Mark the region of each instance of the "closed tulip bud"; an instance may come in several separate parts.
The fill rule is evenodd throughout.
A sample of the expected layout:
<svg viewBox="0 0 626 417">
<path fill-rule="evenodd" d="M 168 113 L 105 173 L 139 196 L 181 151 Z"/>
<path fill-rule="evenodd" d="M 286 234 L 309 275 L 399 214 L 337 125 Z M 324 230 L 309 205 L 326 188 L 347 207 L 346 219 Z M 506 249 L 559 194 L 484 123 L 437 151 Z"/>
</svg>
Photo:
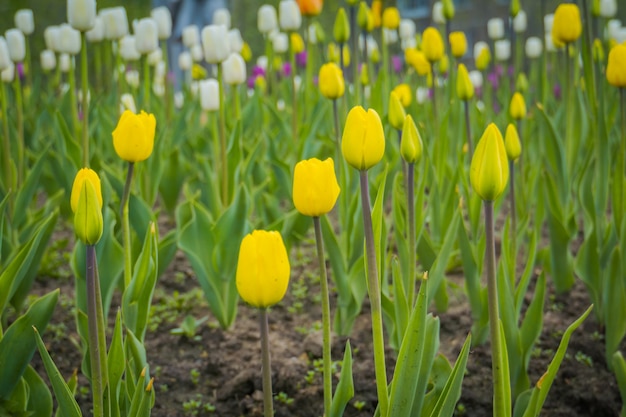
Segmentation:
<svg viewBox="0 0 626 417">
<path fill-rule="evenodd" d="M 382 0 L 373 0 L 372 3 L 371 9 L 372 25 L 372 29 L 377 28 L 381 26 L 382 16 L 382 11 L 383 5 Z"/>
<path fill-rule="evenodd" d="M 396 30 L 389 29 L 383 28 L 382 31 L 382 39 L 385 44 L 389 45 L 397 42 L 398 40 L 398 35 Z"/>
<path fill-rule="evenodd" d="M 0 71 L 4 70 L 13 64 L 11 60 L 6 41 L 4 37 L 0 36 Z"/>
<path fill-rule="evenodd" d="M 331 99 L 336 99 L 342 97 L 345 91 L 345 84 L 342 70 L 335 63 L 332 62 L 322 65 L 319 72 L 319 86 L 321 94 L 325 97 Z"/>
<path fill-rule="evenodd" d="M 67 0 L 67 21 L 73 28 L 79 31 L 85 32 L 93 28 L 95 23 L 96 11 L 96 0 Z"/>
<path fill-rule="evenodd" d="M 80 52 L 81 48 L 81 41 L 80 32 L 67 24 L 62 24 L 59 30 L 58 47 L 60 52 L 65 53 L 72 55 L 76 55 Z"/>
<path fill-rule="evenodd" d="M 158 47 L 158 30 L 156 21 L 152 18 L 143 18 L 138 21 L 135 33 L 135 39 L 137 51 L 141 54 L 148 54 L 159 48 Z"/>
<path fill-rule="evenodd" d="M 506 61 L 510 58 L 511 52 L 511 45 L 509 39 L 503 39 L 496 41 L 494 46 L 495 52 L 495 56 L 496 60 L 501 62 Z"/>
<path fill-rule="evenodd" d="M 130 162 L 138 162 L 147 159 L 152 153 L 154 142 L 156 124 L 156 120 L 153 114 L 149 114 L 142 111 L 138 115 L 129 111 L 125 111 L 121 116 L 116 128 L 112 134 L 114 147 L 117 154 L 121 159 Z"/>
<path fill-rule="evenodd" d="M 365 1 L 361 1 L 359 4 L 359 8 L 357 14 L 357 22 L 359 26 L 362 30 L 366 32 L 370 32 L 373 28 L 373 18 L 370 9 Z"/>
<path fill-rule="evenodd" d="M 510 11 L 510 15 L 512 18 L 516 18 L 520 12 L 521 10 L 520 0 L 511 0 Z"/>
<path fill-rule="evenodd" d="M 6 83 L 10 83 L 14 81 L 15 67 L 14 63 L 11 61 L 9 66 L 2 70 L 0 74 L 2 81 Z"/>
<path fill-rule="evenodd" d="M 257 25 L 260 33 L 267 34 L 278 28 L 276 9 L 271 5 L 267 4 L 262 6 L 258 9 L 257 16 Z"/>
<path fill-rule="evenodd" d="M 194 46 L 200 44 L 200 33 L 198 27 L 195 25 L 187 25 L 183 30 L 182 34 L 182 38 L 184 46 L 191 49 Z"/>
<path fill-rule="evenodd" d="M 431 63 L 439 61 L 442 57 L 444 52 L 444 46 L 442 38 L 439 32 L 435 27 L 429 27 L 424 30 L 422 37 L 422 46 L 421 48 L 429 62 Z"/>
<path fill-rule="evenodd" d="M 412 99 L 411 89 L 407 83 L 403 83 L 398 85 L 392 90 L 398 97 L 403 107 L 406 108 L 412 103 Z"/>
<path fill-rule="evenodd" d="M 221 8 L 214 11 L 213 17 L 212 24 L 217 25 L 221 25 L 226 26 L 227 30 L 231 28 L 231 15 L 228 9 L 224 8 Z"/>
<path fill-rule="evenodd" d="M 455 13 L 455 9 L 454 5 L 453 0 L 442 0 L 443 8 L 443 13 L 444 17 L 447 21 L 451 21 L 454 17 Z"/>
<path fill-rule="evenodd" d="M 580 13 L 578 6 L 575 4 L 569 4 L 561 3 L 557 8 L 554 15 L 554 20 L 552 30 L 553 41 L 556 40 L 562 43 L 570 43 L 576 41 L 580 36 L 582 31 L 582 27 Z"/>
<path fill-rule="evenodd" d="M 335 204 L 340 192 L 340 189 L 336 178 L 333 159 L 329 158 L 323 161 L 313 157 L 312 159 L 300 161 L 295 165 L 293 188 L 293 201 L 296 208 L 301 214 L 313 217 L 319 217 L 331 211 Z"/>
<path fill-rule="evenodd" d="M 107 8 L 100 11 L 101 16 L 103 20 L 105 31 L 105 38 L 111 40 L 118 40 L 129 34 L 129 28 L 126 10 L 122 5 L 117 7 Z"/>
<path fill-rule="evenodd" d="M 62 73 L 67 73 L 71 70 L 72 64 L 72 59 L 69 54 L 65 53 L 63 53 L 59 55 L 59 68 Z"/>
<path fill-rule="evenodd" d="M 162 62 L 163 56 L 162 50 L 160 49 L 155 49 L 155 50 L 151 52 L 147 55 L 147 59 L 150 66 L 155 66 Z"/>
<path fill-rule="evenodd" d="M 547 34 L 551 33 L 554 21 L 554 14 L 548 14 L 544 16 L 544 32 Z"/>
<path fill-rule="evenodd" d="M 191 71 L 191 75 L 193 80 L 202 80 L 206 78 L 207 74 L 207 73 L 206 69 L 202 66 L 198 64 L 192 64 Z"/>
<path fill-rule="evenodd" d="M 155 8 L 151 11 L 151 16 L 155 21 L 157 26 L 158 40 L 164 40 L 168 39 L 171 35 L 172 31 L 172 19 L 171 14 L 168 8 L 164 6 L 159 7 Z"/>
<path fill-rule="evenodd" d="M 278 54 L 287 53 L 289 46 L 289 39 L 287 33 L 275 33 L 271 38 L 274 52 Z"/>
<path fill-rule="evenodd" d="M 385 147 L 385 140 L 383 127 L 378 113 L 373 109 L 366 110 L 360 106 L 355 106 L 349 112 L 346 120 L 342 138 L 342 154 L 349 165 L 358 170 L 366 170 L 377 164 L 383 158 Z"/>
<path fill-rule="evenodd" d="M 521 147 L 521 143 L 519 137 L 517 129 L 513 123 L 509 123 L 506 130 L 505 137 L 505 148 L 508 159 L 512 161 L 516 161 L 520 156 L 522 151 Z"/>
<path fill-rule="evenodd" d="M 525 48 L 526 56 L 530 59 L 535 59 L 540 57 L 542 53 L 543 45 L 541 39 L 537 37 L 529 37 L 526 41 Z"/>
<path fill-rule="evenodd" d="M 471 81 L 471 82 L 475 89 L 481 88 L 483 84 L 483 77 L 482 73 L 478 70 L 473 70 L 469 72 L 469 77 Z"/>
<path fill-rule="evenodd" d="M 440 1 L 438 1 L 433 4 L 432 17 L 432 19 L 435 24 L 441 25 L 445 24 L 445 17 L 443 11 L 443 3 Z"/>
<path fill-rule="evenodd" d="M 227 58 L 230 53 L 230 47 L 228 43 L 227 28 L 222 25 L 207 25 L 202 30 L 202 41 L 205 59 L 208 63 L 215 64 L 221 63 Z"/>
<path fill-rule="evenodd" d="M 493 40 L 497 40 L 504 37 L 504 21 L 500 18 L 490 18 L 487 24 L 488 34 L 489 38 Z"/>
<path fill-rule="evenodd" d="M 426 76 L 431 73 L 431 65 L 425 55 L 422 51 L 417 51 L 414 56 L 413 67 L 420 76 Z"/>
<path fill-rule="evenodd" d="M 491 59 L 491 55 L 490 51 L 488 47 L 484 47 L 486 48 L 481 49 L 478 55 L 476 56 L 475 61 L 475 65 L 477 69 L 483 71 L 487 69 L 490 63 Z"/>
<path fill-rule="evenodd" d="M 526 106 L 524 98 L 518 91 L 513 96 L 511 100 L 509 111 L 510 115 L 513 119 L 518 120 L 523 119 L 526 115 Z"/>
<path fill-rule="evenodd" d="M 252 52 L 250 47 L 248 43 L 246 42 L 244 42 L 241 49 L 241 54 L 245 62 L 250 62 L 252 59 Z"/>
<path fill-rule="evenodd" d="M 409 39 L 414 39 L 416 34 L 416 26 L 414 21 L 409 19 L 401 19 L 399 29 L 399 34 L 400 38 L 404 40 Z"/>
<path fill-rule="evenodd" d="M 474 87 L 470 79 L 469 74 L 466 67 L 463 63 L 458 64 L 457 76 L 456 89 L 458 98 L 465 101 L 472 99 L 474 95 Z"/>
<path fill-rule="evenodd" d="M 342 44 L 340 43 L 345 43 L 349 40 L 350 36 L 350 26 L 347 15 L 343 7 L 339 9 L 339 10 L 336 16 L 334 24 L 333 33 L 336 42 Z"/>
<path fill-rule="evenodd" d="M 56 66 L 56 56 L 54 52 L 50 50 L 43 50 L 40 54 L 40 61 L 42 69 L 47 72 L 53 70 Z M 1 64 L 2 59 L 0 57 L 0 69 L 2 69 L 2 62 Z M 1 51 L 0 54 L 1 56 Z"/>
<path fill-rule="evenodd" d="M 231 53 L 241 53 L 244 43 L 239 29 L 235 28 L 228 31 L 228 41 L 230 48 Z"/>
<path fill-rule="evenodd" d="M 615 87 L 626 88 L 626 45 L 620 44 L 615 46 L 610 50 L 606 72 L 607 81 Z"/>
<path fill-rule="evenodd" d="M 19 29 L 10 29 L 5 32 L 5 37 L 8 48 L 9 55 L 11 60 L 16 63 L 24 61 L 25 55 L 25 38 L 23 33 Z"/>
<path fill-rule="evenodd" d="M 240 54 L 236 53 L 231 53 L 227 59 L 223 63 L 223 72 L 224 82 L 230 85 L 236 85 L 243 84 L 246 80 L 246 66 L 245 62 L 243 58 Z"/>
<path fill-rule="evenodd" d="M 388 7 L 384 9 L 382 16 L 382 26 L 386 29 L 395 30 L 399 28 L 400 22 L 400 15 L 399 10 L 395 7 Z"/>
<path fill-rule="evenodd" d="M 368 66 L 367 65 L 363 65 L 361 69 L 360 78 L 361 84 L 365 86 L 369 86 L 370 82 L 368 70 Z"/>
<path fill-rule="evenodd" d="M 218 111 L 220 106 L 219 99 L 219 85 L 216 79 L 208 79 L 206 80 L 202 80 L 199 85 L 200 101 L 202 109 L 206 111 Z"/>
<path fill-rule="evenodd" d="M 130 71 L 126 71 L 125 76 L 126 83 L 133 89 L 137 89 L 139 85 L 139 74 L 137 70 L 128 70 Z"/>
<path fill-rule="evenodd" d="M 190 50 L 191 55 L 193 62 L 202 62 L 204 58 L 204 52 L 201 44 L 195 44 Z"/>
<path fill-rule="evenodd" d="M 520 10 L 518 14 L 514 17 L 513 22 L 513 28 L 516 33 L 522 33 L 526 31 L 527 27 L 527 17 L 526 13 L 522 10 Z"/>
<path fill-rule="evenodd" d="M 495 123 L 490 123 L 478 143 L 471 162 L 470 169 L 470 181 L 475 192 L 485 201 L 493 201 L 499 197 L 505 189 L 508 181 L 509 172 L 506 152 L 502 136 Z"/>
<path fill-rule="evenodd" d="M 48 26 L 44 31 L 44 38 L 46 49 L 52 50 L 56 52 L 60 52 L 59 49 L 59 36 L 60 30 L 59 26 Z"/>
<path fill-rule="evenodd" d="M 97 174 L 92 170 L 88 168 L 82 168 L 77 174 L 74 181 L 71 194 L 71 207 L 74 214 L 74 224 L 76 236 L 86 245 L 95 245 L 101 238 L 103 231 L 103 225 L 102 208 L 103 204 L 101 190 L 100 180 Z"/>
<path fill-rule="evenodd" d="M 105 33 L 103 20 L 100 16 L 96 16 L 93 28 L 86 32 L 86 37 L 89 42 L 94 43 L 101 42 L 104 38 Z"/>
<path fill-rule="evenodd" d="M 466 37 L 464 32 L 458 31 L 449 33 L 449 40 L 451 47 L 452 55 L 456 58 L 460 58 L 466 53 L 467 47 L 467 42 Z"/>
<path fill-rule="evenodd" d="M 305 49 L 304 41 L 300 35 L 300 34 L 296 32 L 292 32 L 289 36 L 290 41 L 290 45 L 292 53 L 297 54 L 298 54 L 304 51 Z"/>
<path fill-rule="evenodd" d="M 241 243 L 236 274 L 236 284 L 239 295 L 247 303 L 256 308 L 267 308 L 281 301 L 285 294 L 289 283 L 290 267 L 286 249 L 280 233 L 273 231 L 256 230 L 244 237 Z"/>
<path fill-rule="evenodd" d="M 429 92 L 429 89 L 425 87 L 418 87 L 416 90 L 416 100 L 418 104 L 423 104 L 427 101 Z"/>
<path fill-rule="evenodd" d="M 449 59 L 447 55 L 445 54 L 444 54 L 438 64 L 439 73 L 440 72 L 444 74 L 447 74 L 449 67 Z"/>
<path fill-rule="evenodd" d="M 390 94 L 388 116 L 388 120 L 390 124 L 394 129 L 399 130 L 403 129 L 404 119 L 406 115 L 404 107 L 401 102 L 400 98 L 396 92 L 392 91 Z"/>
<path fill-rule="evenodd" d="M 15 13 L 14 19 L 15 27 L 19 29 L 24 35 L 29 35 L 33 33 L 35 28 L 34 21 L 33 11 L 30 9 L 20 9 Z"/>
<path fill-rule="evenodd" d="M 179 68 L 183 71 L 187 71 L 191 69 L 192 64 L 192 60 L 191 53 L 188 51 L 184 51 L 179 54 L 178 61 Z"/>
<path fill-rule="evenodd" d="M 301 15 L 310 17 L 319 15 L 321 13 L 323 6 L 323 0 L 297 0 L 300 9 Z"/>
<path fill-rule="evenodd" d="M 615 16 L 617 12 L 617 0 L 599 0 L 599 15 L 604 18 L 611 18 Z"/>
<path fill-rule="evenodd" d="M 134 61 L 139 60 L 141 56 L 136 47 L 136 41 L 135 36 L 127 35 L 120 40 L 119 47 L 120 54 L 121 58 L 125 61 Z"/>
<path fill-rule="evenodd" d="M 528 90 L 529 86 L 529 82 L 525 74 L 526 73 L 520 72 L 517 78 L 516 83 L 516 88 L 519 92 L 524 93 Z"/>
<path fill-rule="evenodd" d="M 404 120 L 403 124 L 400 148 L 401 155 L 407 163 L 415 163 L 421 158 L 423 147 L 422 140 L 416 125 L 411 115 L 407 115 Z"/>
<path fill-rule="evenodd" d="M 127 110 L 135 114 L 137 110 L 136 109 L 135 101 L 133 96 L 132 95 L 128 93 L 124 93 L 120 98 L 121 105 L 122 109 L 122 113 Z"/>
<path fill-rule="evenodd" d="M 281 29 L 287 31 L 296 31 L 300 28 L 302 19 L 299 7 L 295 0 L 281 0 L 279 6 L 279 21 Z"/>
</svg>

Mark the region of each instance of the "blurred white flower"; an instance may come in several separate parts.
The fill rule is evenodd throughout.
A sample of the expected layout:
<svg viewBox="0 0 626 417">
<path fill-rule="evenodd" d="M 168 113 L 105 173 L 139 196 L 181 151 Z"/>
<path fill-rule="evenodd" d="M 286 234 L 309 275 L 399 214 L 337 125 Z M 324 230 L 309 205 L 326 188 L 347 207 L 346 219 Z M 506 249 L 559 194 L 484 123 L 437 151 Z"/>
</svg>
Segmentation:
<svg viewBox="0 0 626 417">
<path fill-rule="evenodd" d="M 499 18 L 490 18 L 487 23 L 488 35 L 490 39 L 495 40 L 500 39 L 504 37 L 504 23 L 503 19 Z"/>
<path fill-rule="evenodd" d="M 33 33 L 35 28 L 33 11 L 30 9 L 22 9 L 17 11 L 14 17 L 14 22 L 16 27 L 25 35 L 29 35 Z"/>
<path fill-rule="evenodd" d="M 302 19 L 300 9 L 296 1 L 294 0 L 281 0 L 279 7 L 279 21 L 281 29 L 285 31 L 295 31 L 300 28 Z"/>
<path fill-rule="evenodd" d="M 244 60 L 240 54 L 236 53 L 231 53 L 226 60 L 222 63 L 223 69 L 223 77 L 225 83 L 231 85 L 238 85 L 244 83 L 246 80 L 246 65 Z"/>
<path fill-rule="evenodd" d="M 227 58 L 230 53 L 230 47 L 228 43 L 228 39 L 226 26 L 220 25 L 207 25 L 202 30 L 202 41 L 205 60 L 209 63 L 214 64 L 221 63 Z"/>
<path fill-rule="evenodd" d="M 120 55 L 124 61 L 133 61 L 140 60 L 141 56 L 136 47 L 136 40 L 134 36 L 130 35 L 126 35 L 121 39 L 119 43 Z"/>
<path fill-rule="evenodd" d="M 524 10 L 520 10 L 513 20 L 513 27 L 515 32 L 518 33 L 522 33 L 526 31 L 527 27 L 527 16 L 525 11 Z"/>
<path fill-rule="evenodd" d="M 221 8 L 214 11 L 212 23 L 215 25 L 222 25 L 224 26 L 228 29 L 226 30 L 230 29 L 231 25 L 231 15 L 228 9 L 224 8 Z"/>
<path fill-rule="evenodd" d="M 25 57 L 25 38 L 23 33 L 18 29 L 14 28 L 6 31 L 5 33 L 5 37 L 8 48 L 9 56 L 13 62 L 22 62 Z"/>
<path fill-rule="evenodd" d="M 199 89 L 201 108 L 207 111 L 215 111 L 219 110 L 220 103 L 219 102 L 219 85 L 217 79 L 208 79 L 199 81 Z"/>
<path fill-rule="evenodd" d="M 257 24 L 259 32 L 263 34 L 267 34 L 276 29 L 278 25 L 277 20 L 277 14 L 276 9 L 271 5 L 267 4 L 262 6 L 258 9 L 257 16 Z"/>
<path fill-rule="evenodd" d="M 198 27 L 195 25 L 187 25 L 183 30 L 182 35 L 183 43 L 187 48 L 191 48 L 196 45 L 200 43 L 200 33 Z"/>
<path fill-rule="evenodd" d="M 158 47 L 158 30 L 156 21 L 152 18 L 143 18 L 138 21 L 135 33 L 136 50 L 141 54 L 148 54 L 159 48 Z"/>
<path fill-rule="evenodd" d="M 540 38 L 536 37 L 529 37 L 526 41 L 525 48 L 526 56 L 531 59 L 535 59 L 541 56 L 543 47 L 543 45 Z"/>
<path fill-rule="evenodd" d="M 96 0 L 67 0 L 67 20 L 71 27 L 79 31 L 85 32 L 93 28 L 95 23 L 96 11 Z"/>
<path fill-rule="evenodd" d="M 157 25 L 157 32 L 159 40 L 164 40 L 168 39 L 171 35 L 172 29 L 172 19 L 171 14 L 168 8 L 164 6 L 160 6 L 151 10 L 151 16 L 155 21 Z"/>
<path fill-rule="evenodd" d="M 88 41 L 93 43 L 100 42 L 104 39 L 104 23 L 101 16 L 96 16 L 94 25 L 92 29 L 86 32 L 86 37 Z"/>
<path fill-rule="evenodd" d="M 129 25 L 126 10 L 122 5 L 117 7 L 105 8 L 100 10 L 100 15 L 102 18 L 104 24 L 105 38 L 109 40 L 118 40 L 129 34 Z"/>
<path fill-rule="evenodd" d="M 43 70 L 47 72 L 55 69 L 56 65 L 56 57 L 55 53 L 51 50 L 45 49 L 40 54 L 40 63 Z M 0 57 L 0 68 L 2 68 L 1 61 Z M 0 48 L 1 50 L 1 45 Z M 1 56 L 1 51 L 0 54 Z"/>
</svg>

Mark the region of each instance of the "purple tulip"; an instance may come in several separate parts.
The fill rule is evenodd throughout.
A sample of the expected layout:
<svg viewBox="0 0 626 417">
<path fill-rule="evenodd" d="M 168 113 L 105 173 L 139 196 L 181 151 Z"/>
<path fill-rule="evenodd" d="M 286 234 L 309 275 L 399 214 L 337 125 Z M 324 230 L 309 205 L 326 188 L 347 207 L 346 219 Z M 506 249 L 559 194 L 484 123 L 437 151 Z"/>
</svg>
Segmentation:
<svg viewBox="0 0 626 417">
<path fill-rule="evenodd" d="M 402 60 L 399 56 L 395 55 L 391 57 L 392 68 L 393 70 L 396 74 L 400 74 L 402 71 Z"/>
<path fill-rule="evenodd" d="M 284 62 L 283 65 L 282 71 L 284 76 L 286 77 L 290 77 L 292 72 L 292 67 L 290 62 Z"/>
<path fill-rule="evenodd" d="M 256 65 L 252 68 L 252 75 L 255 77 L 261 75 L 261 76 L 265 76 L 266 74 L 266 72 L 264 68 L 260 66 Z"/>
<path fill-rule="evenodd" d="M 306 68 L 307 62 L 307 51 L 303 51 L 295 55 L 295 57 L 296 65 L 301 68 Z"/>
<path fill-rule="evenodd" d="M 555 83 L 553 90 L 553 93 L 555 97 L 557 100 L 561 100 L 562 95 L 562 91 L 561 87 L 559 83 Z"/>
<path fill-rule="evenodd" d="M 24 69 L 24 65 L 22 62 L 18 62 L 16 65 L 17 72 L 20 79 L 21 80 L 23 80 L 25 75 Z"/>
<path fill-rule="evenodd" d="M 499 85 L 499 77 L 497 73 L 496 72 L 492 72 L 488 74 L 487 78 L 489 83 L 492 85 L 493 89 L 498 89 Z"/>
</svg>

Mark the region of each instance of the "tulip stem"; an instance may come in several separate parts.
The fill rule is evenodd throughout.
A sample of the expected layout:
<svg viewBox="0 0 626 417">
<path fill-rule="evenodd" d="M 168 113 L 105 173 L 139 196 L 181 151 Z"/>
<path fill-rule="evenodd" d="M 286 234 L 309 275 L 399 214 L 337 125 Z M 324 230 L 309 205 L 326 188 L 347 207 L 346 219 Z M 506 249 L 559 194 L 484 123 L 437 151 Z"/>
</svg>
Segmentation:
<svg viewBox="0 0 626 417">
<path fill-rule="evenodd" d="M 621 232 L 624 207 L 624 184 L 625 166 L 626 138 L 626 99 L 625 88 L 619 88 L 620 113 L 622 137 L 620 141 L 616 173 L 616 188 L 617 194 L 615 197 L 616 202 L 614 212 L 616 228 L 619 236 L 621 236 Z"/>
<path fill-rule="evenodd" d="M 353 57 L 353 81 L 355 98 L 354 103 L 359 104 L 362 102 L 360 96 L 361 90 L 360 79 L 358 70 L 360 61 L 358 46 L 358 26 L 356 23 L 357 12 L 356 5 L 350 5 L 349 10 L 349 17 L 351 32 L 351 38 Z"/>
<path fill-rule="evenodd" d="M 70 56 L 70 68 L 68 73 L 69 83 L 70 102 L 71 106 L 71 111 L 73 122 L 74 136 L 74 140 L 79 144 L 80 131 L 78 111 L 78 103 L 77 98 L 75 70 L 74 56 Z"/>
<path fill-rule="evenodd" d="M 334 121 L 335 133 L 336 145 L 338 153 L 338 160 L 340 160 L 341 154 L 341 141 L 339 121 L 338 110 L 338 106 L 337 99 L 332 99 L 333 105 L 333 111 Z"/>
<path fill-rule="evenodd" d="M 464 106 L 465 121 L 468 149 L 469 162 L 470 160 L 470 163 L 473 155 L 473 145 L 471 135 L 471 123 L 469 109 L 469 100 L 463 100 Z"/>
<path fill-rule="evenodd" d="M 94 43 L 94 62 L 95 70 L 96 84 L 95 89 L 101 92 L 103 88 L 102 73 L 103 69 L 102 60 L 102 42 Z"/>
<path fill-rule="evenodd" d="M 484 201 L 485 218 L 486 248 L 486 263 L 488 294 L 488 305 L 492 360 L 492 373 L 494 394 L 493 399 L 493 416 L 510 416 L 510 411 L 507 406 L 509 402 L 506 397 L 505 384 L 510 383 L 505 378 L 504 365 L 504 356 L 499 316 L 498 297 L 497 291 L 496 270 L 495 253 L 493 201 Z"/>
<path fill-rule="evenodd" d="M 82 112 L 83 116 L 82 123 L 83 161 L 83 167 L 89 167 L 89 154 L 88 109 L 89 102 L 88 81 L 87 52 L 87 45 L 85 32 L 81 32 L 81 79 L 82 101 Z"/>
<path fill-rule="evenodd" d="M 366 270 L 367 274 L 368 291 L 371 307 L 371 313 L 375 369 L 375 373 L 380 414 L 382 416 L 387 416 L 388 410 L 388 388 L 386 371 L 382 319 L 381 299 L 379 286 L 378 271 L 371 214 L 367 170 L 359 170 L 360 182 L 366 249 L 367 266 Z"/>
<path fill-rule="evenodd" d="M 98 328 L 98 312 L 97 299 L 99 295 L 95 246 L 93 245 L 86 245 L 86 283 L 87 305 L 88 331 L 91 374 L 91 379 L 93 402 L 93 413 L 94 417 L 101 417 L 104 415 L 103 402 L 103 374 L 101 366 L 100 341 L 100 332 Z"/>
<path fill-rule="evenodd" d="M 298 141 L 298 116 L 297 95 L 296 82 L 295 78 L 296 74 L 296 69 L 295 54 L 292 36 L 293 33 L 289 33 L 289 38 L 290 59 L 291 69 L 291 73 L 292 95 L 292 136 L 294 141 Z"/>
<path fill-rule="evenodd" d="M 144 86 L 143 103 L 143 109 L 148 110 L 150 99 L 150 68 L 148 56 L 146 53 L 143 57 L 143 70 L 144 74 L 143 75 L 144 80 L 143 88 Z"/>
<path fill-rule="evenodd" d="M 5 194 L 14 186 L 13 182 L 11 166 L 10 143 L 9 130 L 7 114 L 7 96 L 4 82 L 0 82 L 0 95 L 2 116 L 3 138 L 3 162 L 4 174 Z M 11 202 L 9 205 L 9 209 L 11 212 Z"/>
<path fill-rule="evenodd" d="M 434 63 L 431 63 L 432 88 L 433 95 L 432 96 L 433 117 L 435 125 L 435 131 L 438 135 L 439 125 L 438 127 L 437 116 L 437 98 L 436 100 L 437 92 L 437 88 L 436 75 Z"/>
<path fill-rule="evenodd" d="M 125 259 L 124 278 L 124 288 L 128 288 L 132 279 L 132 265 L 131 242 L 131 237 L 129 219 L 129 199 L 131 182 L 134 170 L 134 162 L 129 162 L 126 180 L 121 202 L 121 214 L 123 233 L 124 259 Z"/>
<path fill-rule="evenodd" d="M 330 416 L 332 397 L 331 344 L 330 305 L 329 300 L 328 280 L 326 264 L 324 253 L 324 249 L 320 218 L 316 216 L 313 219 L 315 232 L 318 260 L 320 267 L 320 281 L 321 291 L 322 313 L 323 341 L 323 376 L 324 398 L 324 416 Z"/>
<path fill-rule="evenodd" d="M 24 134 L 23 109 L 23 101 L 21 81 L 16 67 L 14 77 L 14 88 L 16 97 L 17 117 L 18 139 L 18 150 L 17 183 L 17 187 L 19 188 L 23 181 L 24 177 L 24 157 L 25 153 Z"/>
<path fill-rule="evenodd" d="M 261 337 L 262 359 L 262 370 L 263 378 L 262 382 L 264 402 L 264 417 L 274 417 L 273 406 L 272 380 L 271 378 L 271 364 L 269 340 L 269 330 L 267 314 L 267 308 L 260 308 L 260 329 Z"/>
<path fill-rule="evenodd" d="M 24 72 L 26 76 L 26 81 L 28 86 L 32 87 L 33 83 L 32 76 L 31 53 L 30 42 L 30 36 L 25 34 L 25 55 Z"/>
<path fill-rule="evenodd" d="M 226 142 L 224 96 L 223 67 L 221 63 L 218 63 L 218 90 L 219 110 L 218 121 L 220 141 L 220 153 L 222 172 L 222 202 L 225 208 L 228 204 L 228 183 L 229 185 L 228 176 L 227 143 Z"/>
<path fill-rule="evenodd" d="M 512 241 L 513 247 L 513 271 L 517 270 L 516 269 L 517 253 L 517 229 L 516 210 L 515 187 L 515 174 L 514 161 L 510 159 L 509 163 L 510 191 L 509 195 L 510 203 L 511 221 L 513 237 Z"/>
<path fill-rule="evenodd" d="M 408 226 L 409 260 L 408 293 L 409 311 L 412 311 L 414 300 L 415 285 L 416 265 L 416 248 L 415 225 L 415 212 L 414 189 L 414 173 L 415 163 L 407 163 L 407 179 L 406 183 L 407 187 L 407 204 Z"/>
</svg>

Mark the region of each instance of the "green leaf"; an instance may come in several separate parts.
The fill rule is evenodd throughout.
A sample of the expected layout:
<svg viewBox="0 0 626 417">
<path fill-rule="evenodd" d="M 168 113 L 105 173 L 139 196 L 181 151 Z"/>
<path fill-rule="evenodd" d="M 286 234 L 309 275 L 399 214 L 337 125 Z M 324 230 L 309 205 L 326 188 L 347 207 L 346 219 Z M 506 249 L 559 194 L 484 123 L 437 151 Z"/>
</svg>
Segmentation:
<svg viewBox="0 0 626 417">
<path fill-rule="evenodd" d="M 108 369 L 109 387 L 108 385 L 109 400 L 111 404 L 111 417 L 120 417 L 120 403 L 124 403 L 120 397 L 120 393 L 121 379 L 124 372 L 126 361 L 123 344 L 123 339 L 121 319 L 121 310 L 118 309 L 116 316 L 115 325 L 107 357 Z"/>
<path fill-rule="evenodd" d="M 52 397 L 47 385 L 35 370 L 29 365 L 26 369 L 23 375 L 24 380 L 29 389 L 29 393 L 27 409 L 34 416 L 52 416 L 53 404 Z"/>
<path fill-rule="evenodd" d="M 354 391 L 352 371 L 352 355 L 349 340 L 346 343 L 346 347 L 344 353 L 341 372 L 338 384 L 334 393 L 331 406 L 330 417 L 340 417 L 343 415 L 346 405 L 354 395 Z"/>
<path fill-rule="evenodd" d="M 30 168 L 27 176 L 24 182 L 17 191 L 15 195 L 15 203 L 11 225 L 19 230 L 27 220 L 28 209 L 31 205 L 35 193 L 40 186 L 40 176 L 43 167 L 48 159 L 44 157 L 47 156 L 51 144 L 49 144 L 38 157 L 34 165 Z"/>
<path fill-rule="evenodd" d="M 623 357 L 621 352 L 618 351 L 613 354 L 612 361 L 612 367 L 616 377 L 620 394 L 622 401 L 622 406 L 620 416 L 626 416 L 626 362 Z"/>
</svg>

